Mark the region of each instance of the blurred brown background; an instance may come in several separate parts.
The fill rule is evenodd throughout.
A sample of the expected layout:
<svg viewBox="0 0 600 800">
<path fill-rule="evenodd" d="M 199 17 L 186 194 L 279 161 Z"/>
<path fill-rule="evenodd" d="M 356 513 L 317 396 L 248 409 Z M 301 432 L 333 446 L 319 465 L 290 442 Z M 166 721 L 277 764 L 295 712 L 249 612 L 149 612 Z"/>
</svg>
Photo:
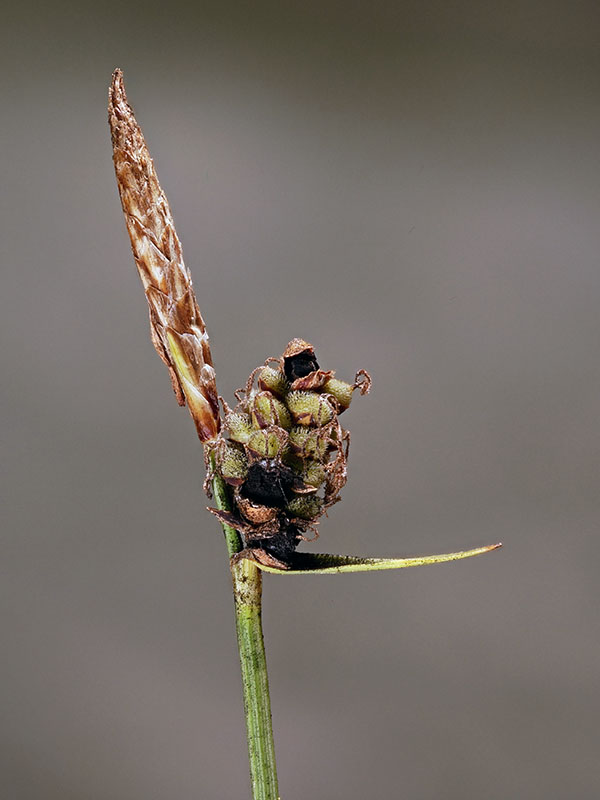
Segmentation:
<svg viewBox="0 0 600 800">
<path fill-rule="evenodd" d="M 4 7 L 2 38 L 2 303 L 4 458 L 2 726 L 2 796 L 14 800 L 226 800 L 248 796 L 246 750 L 227 565 L 219 528 L 204 510 L 202 453 L 186 410 L 177 410 L 164 369 L 149 342 L 146 305 L 132 259 L 115 186 L 105 108 L 110 72 L 119 65 L 170 201 L 211 337 L 221 393 L 229 399 L 253 367 L 298 335 L 313 341 L 323 365 L 349 378 L 362 366 L 375 378 L 370 398 L 357 398 L 345 422 L 354 434 L 345 499 L 321 525 L 320 551 L 391 556 L 439 552 L 503 540 L 504 550 L 477 560 L 397 573 L 265 580 L 265 621 L 282 799 L 361 800 L 375 796 L 408 800 L 591 800 L 599 796 L 599 392 L 600 8 L 597 3 L 326 3 L 60 3 Z"/>
</svg>

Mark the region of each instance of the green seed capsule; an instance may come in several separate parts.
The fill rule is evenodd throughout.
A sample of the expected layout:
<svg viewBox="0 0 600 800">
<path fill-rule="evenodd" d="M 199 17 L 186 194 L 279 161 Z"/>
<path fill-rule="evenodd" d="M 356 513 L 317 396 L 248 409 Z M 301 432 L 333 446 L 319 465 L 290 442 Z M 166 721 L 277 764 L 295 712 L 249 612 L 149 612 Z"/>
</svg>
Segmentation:
<svg viewBox="0 0 600 800">
<path fill-rule="evenodd" d="M 226 419 L 225 426 L 231 439 L 244 444 L 247 443 L 249 437 L 252 431 L 251 421 L 249 416 L 238 412 L 231 412 Z"/>
<path fill-rule="evenodd" d="M 282 371 L 266 365 L 259 374 L 258 379 L 258 384 L 260 389 L 269 391 L 283 398 L 289 389 L 289 385 Z"/>
<path fill-rule="evenodd" d="M 323 430 L 305 427 L 306 426 L 296 426 L 291 429 L 289 436 L 292 451 L 302 458 L 310 458 L 323 459 L 328 451 L 329 443 L 329 432 Z"/>
<path fill-rule="evenodd" d="M 316 461 L 308 461 L 302 474 L 302 478 L 307 485 L 319 488 L 325 480 L 325 471 L 320 463 Z"/>
<path fill-rule="evenodd" d="M 286 505 L 286 511 L 290 516 L 308 520 L 313 519 L 320 514 L 322 506 L 321 499 L 312 495 L 304 495 L 293 499 Z"/>
<path fill-rule="evenodd" d="M 333 396 L 339 404 L 341 410 L 344 410 L 348 408 L 351 402 L 354 387 L 350 384 L 332 377 L 323 387 L 323 391 Z"/>
<path fill-rule="evenodd" d="M 252 415 L 252 419 L 254 426 L 262 428 L 272 425 L 287 429 L 291 427 L 291 418 L 286 406 L 269 392 L 262 392 L 255 395 L 253 402 Z"/>
<path fill-rule="evenodd" d="M 255 456 L 262 458 L 266 458 L 273 459 L 281 456 L 286 452 L 288 445 L 288 439 L 287 434 L 283 429 L 272 426 L 271 428 L 255 430 L 250 435 L 247 445 L 248 450 Z"/>
<path fill-rule="evenodd" d="M 294 473 L 299 476 L 303 473 L 305 463 L 303 459 L 292 453 L 289 448 L 282 456 L 282 460 L 286 466 L 290 467 Z"/>
<path fill-rule="evenodd" d="M 240 447 L 225 441 L 218 451 L 218 465 L 220 474 L 226 482 L 234 486 L 239 486 L 244 483 L 248 474 L 248 463 L 245 452 Z"/>
<path fill-rule="evenodd" d="M 326 398 L 321 395 L 311 392 L 299 391 L 295 391 L 288 394 L 286 400 L 288 408 L 295 422 L 300 425 L 321 427 L 332 420 L 334 413 L 333 408 Z"/>
</svg>

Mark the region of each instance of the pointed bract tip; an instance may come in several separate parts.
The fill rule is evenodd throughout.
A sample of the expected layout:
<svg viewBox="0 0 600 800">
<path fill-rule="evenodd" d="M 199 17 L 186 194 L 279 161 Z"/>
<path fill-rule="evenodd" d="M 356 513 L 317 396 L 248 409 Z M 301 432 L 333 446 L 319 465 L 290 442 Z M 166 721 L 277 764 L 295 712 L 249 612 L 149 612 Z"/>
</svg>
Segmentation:
<svg viewBox="0 0 600 800">
<path fill-rule="evenodd" d="M 116 68 L 113 73 L 109 89 L 109 112 L 115 112 L 119 106 L 127 107 L 127 96 L 125 90 L 123 78 L 123 73 L 120 68 Z"/>
<path fill-rule="evenodd" d="M 488 553 L 502 547 L 502 542 L 490 545 L 452 553 L 406 558 L 373 558 L 326 554 L 320 554 L 296 553 L 287 565 L 288 569 L 283 571 L 268 564 L 256 562 L 260 569 L 278 574 L 336 574 L 356 572 L 378 571 L 436 564 L 459 560 Z"/>
<path fill-rule="evenodd" d="M 112 75 L 111 85 L 113 89 L 119 88 L 123 90 L 123 71 L 119 68 L 115 68 Z"/>
</svg>

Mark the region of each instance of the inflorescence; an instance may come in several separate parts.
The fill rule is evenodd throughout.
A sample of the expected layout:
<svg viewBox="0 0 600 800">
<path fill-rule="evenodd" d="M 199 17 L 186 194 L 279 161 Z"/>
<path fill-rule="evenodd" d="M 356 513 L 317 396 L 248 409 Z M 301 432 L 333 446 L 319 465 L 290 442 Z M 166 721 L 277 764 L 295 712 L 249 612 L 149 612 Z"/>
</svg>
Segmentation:
<svg viewBox="0 0 600 800">
<path fill-rule="evenodd" d="M 252 372 L 245 387 L 235 392 L 238 403 L 232 411 L 223 400 L 225 415 L 223 427 L 210 449 L 214 456 L 213 467 L 207 480 L 207 488 L 216 472 L 228 486 L 232 511 L 208 509 L 223 522 L 232 526 L 244 536 L 248 554 L 263 564 L 285 568 L 300 540 L 309 540 L 308 531 L 316 538 L 319 517 L 340 499 L 339 492 L 346 482 L 349 434 L 339 423 L 339 415 L 349 407 L 355 388 L 365 395 L 370 390 L 371 378 L 365 370 L 358 370 L 353 385 L 335 378 L 335 371 L 320 369 L 312 345 L 300 339 L 293 339 L 280 358 L 270 358 Z"/>
</svg>

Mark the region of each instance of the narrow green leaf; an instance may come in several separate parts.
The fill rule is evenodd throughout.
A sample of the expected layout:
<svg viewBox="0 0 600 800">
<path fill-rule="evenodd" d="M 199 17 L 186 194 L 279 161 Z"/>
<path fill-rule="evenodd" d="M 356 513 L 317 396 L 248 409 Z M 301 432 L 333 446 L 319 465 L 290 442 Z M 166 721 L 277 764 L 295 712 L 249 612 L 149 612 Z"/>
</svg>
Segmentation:
<svg viewBox="0 0 600 800">
<path fill-rule="evenodd" d="M 254 562 L 262 571 L 283 575 L 308 574 L 335 574 L 387 570 L 434 564 L 458 560 L 487 553 L 500 548 L 502 543 L 495 544 L 453 553 L 404 558 L 369 558 L 348 556 L 344 555 L 297 553 L 291 558 L 290 569 L 285 570 Z"/>
</svg>

